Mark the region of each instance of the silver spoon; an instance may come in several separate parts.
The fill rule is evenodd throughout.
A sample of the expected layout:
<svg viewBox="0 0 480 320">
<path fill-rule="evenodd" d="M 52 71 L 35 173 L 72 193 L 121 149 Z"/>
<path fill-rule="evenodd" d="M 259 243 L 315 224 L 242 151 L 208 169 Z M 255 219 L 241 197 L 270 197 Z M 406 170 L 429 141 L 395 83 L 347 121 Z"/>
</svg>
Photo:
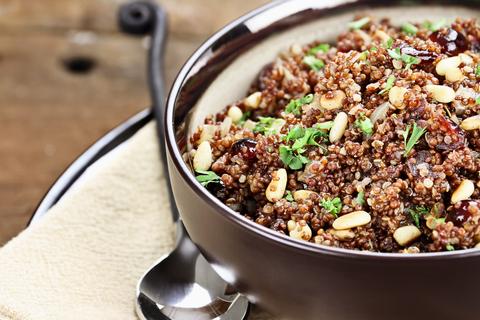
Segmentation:
<svg viewBox="0 0 480 320">
<path fill-rule="evenodd" d="M 141 319 L 150 320 L 164 319 L 179 320 L 210 320 L 214 319 L 223 320 L 240 320 L 246 317 L 249 305 L 248 300 L 242 295 L 236 292 L 216 273 L 212 267 L 199 252 L 196 246 L 192 243 L 181 222 L 178 222 L 178 242 L 175 250 L 169 254 L 161 258 L 140 280 L 137 287 L 137 313 Z"/>
</svg>

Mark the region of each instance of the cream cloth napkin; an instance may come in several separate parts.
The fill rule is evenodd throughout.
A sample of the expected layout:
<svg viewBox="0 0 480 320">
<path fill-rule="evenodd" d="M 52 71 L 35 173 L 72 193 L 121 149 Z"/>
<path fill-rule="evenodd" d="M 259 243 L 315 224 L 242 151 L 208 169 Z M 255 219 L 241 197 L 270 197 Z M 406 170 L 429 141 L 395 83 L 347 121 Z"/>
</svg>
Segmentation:
<svg viewBox="0 0 480 320">
<path fill-rule="evenodd" d="M 84 176 L 40 222 L 31 226 L 0 249 L 0 319 L 19 320 L 44 320 L 95 319 L 108 320 L 137 319 L 134 309 L 135 290 L 136 282 L 146 269 L 162 255 L 174 247 L 175 230 L 169 210 L 166 182 L 162 172 L 154 124 L 150 123 L 129 140 L 92 166 Z M 271 316 L 254 308 L 249 320 L 272 320 Z"/>
</svg>

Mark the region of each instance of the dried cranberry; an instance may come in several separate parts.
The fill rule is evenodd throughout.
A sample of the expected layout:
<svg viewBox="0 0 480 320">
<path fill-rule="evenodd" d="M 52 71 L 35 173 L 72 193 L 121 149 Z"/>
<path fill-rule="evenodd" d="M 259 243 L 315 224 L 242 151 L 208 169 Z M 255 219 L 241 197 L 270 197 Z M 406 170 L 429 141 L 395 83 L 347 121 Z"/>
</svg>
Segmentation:
<svg viewBox="0 0 480 320">
<path fill-rule="evenodd" d="M 477 210 L 480 210 L 480 201 L 476 200 L 463 200 L 450 207 L 447 214 L 446 221 L 451 222 L 458 227 L 462 227 L 465 222 L 472 216 L 472 212 L 468 209 L 472 206 L 477 208 Z"/>
<path fill-rule="evenodd" d="M 247 138 L 242 139 L 238 140 L 231 146 L 230 152 L 233 154 L 237 154 L 241 153 L 244 159 L 251 160 L 253 160 L 256 156 L 256 146 L 257 142 L 255 140 Z"/>
<path fill-rule="evenodd" d="M 419 58 L 421 61 L 420 65 L 426 65 L 430 64 L 434 61 L 435 61 L 438 56 L 439 55 L 435 52 L 426 50 L 417 50 L 417 49 L 407 45 L 403 45 L 399 47 L 402 54 L 407 54 L 407 55 Z"/>
<path fill-rule="evenodd" d="M 467 38 L 461 33 L 453 29 L 449 28 L 447 29 L 442 29 L 432 33 L 430 37 L 431 40 L 438 43 L 442 48 L 442 52 L 448 55 L 453 56 L 457 55 L 467 50 L 468 50 L 469 44 Z"/>
<path fill-rule="evenodd" d="M 458 125 L 451 120 L 442 116 L 438 116 L 437 119 L 438 123 L 440 126 L 440 130 L 452 139 L 452 143 L 448 143 L 443 142 L 436 145 L 437 150 L 446 151 L 455 150 L 465 145 L 465 135 Z"/>
</svg>

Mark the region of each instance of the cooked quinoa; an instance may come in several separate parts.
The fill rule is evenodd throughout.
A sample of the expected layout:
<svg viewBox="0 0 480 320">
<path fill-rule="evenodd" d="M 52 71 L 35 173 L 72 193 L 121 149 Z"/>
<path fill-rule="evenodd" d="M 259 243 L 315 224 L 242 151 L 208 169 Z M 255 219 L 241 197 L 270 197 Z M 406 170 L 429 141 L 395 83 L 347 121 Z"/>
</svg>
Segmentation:
<svg viewBox="0 0 480 320">
<path fill-rule="evenodd" d="M 475 20 L 438 21 L 394 26 L 386 19 L 376 21 L 370 17 L 360 17 L 349 25 L 349 30 L 339 35 L 336 45 L 317 41 L 303 46 L 295 44 L 262 69 L 245 98 L 226 107 L 222 112 L 208 117 L 190 139 L 192 150 L 187 156 L 200 182 L 227 206 L 259 224 L 294 238 L 318 244 L 357 250 L 412 253 L 461 250 L 480 246 L 480 29 Z"/>
</svg>

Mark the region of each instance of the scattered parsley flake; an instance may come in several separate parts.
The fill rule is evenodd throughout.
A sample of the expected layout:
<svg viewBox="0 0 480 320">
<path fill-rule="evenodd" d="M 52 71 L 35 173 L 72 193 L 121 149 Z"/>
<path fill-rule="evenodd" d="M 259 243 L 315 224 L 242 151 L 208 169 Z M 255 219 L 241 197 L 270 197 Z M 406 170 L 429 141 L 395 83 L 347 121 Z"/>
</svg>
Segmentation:
<svg viewBox="0 0 480 320">
<path fill-rule="evenodd" d="M 394 41 L 394 39 L 390 37 L 385 43 L 385 45 L 384 43 L 385 48 L 390 49 L 392 48 Z"/>
<path fill-rule="evenodd" d="M 395 76 L 391 75 L 390 75 L 387 80 L 386 83 L 385 88 L 378 93 L 381 95 L 390 91 L 390 90 L 394 85 L 396 79 Z"/>
<path fill-rule="evenodd" d="M 300 115 L 301 113 L 301 107 L 312 102 L 314 97 L 313 94 L 309 94 L 299 99 L 294 99 L 290 101 L 285 110 L 288 113 L 292 113 L 296 115 Z"/>
<path fill-rule="evenodd" d="M 453 245 L 449 244 L 446 245 L 446 250 L 450 251 L 454 251 L 455 249 L 455 247 Z"/>
<path fill-rule="evenodd" d="M 322 199 L 320 203 L 321 206 L 327 210 L 330 214 L 334 215 L 334 217 L 338 217 L 338 212 L 339 214 L 342 208 L 342 203 L 340 199 L 340 198 L 337 197 L 333 199 Z"/>
<path fill-rule="evenodd" d="M 370 50 L 371 52 L 378 51 L 378 48 L 374 46 L 370 48 Z"/>
<path fill-rule="evenodd" d="M 401 60 L 401 53 L 399 48 L 394 48 L 396 49 L 389 49 L 387 50 L 389 55 L 390 55 L 390 57 L 396 60 Z"/>
<path fill-rule="evenodd" d="M 314 127 L 321 130 L 329 130 L 331 129 L 333 125 L 333 121 L 326 121 L 328 122 L 319 123 L 315 124 Z"/>
<path fill-rule="evenodd" d="M 317 46 L 310 49 L 307 53 L 309 55 L 315 55 L 319 52 L 327 53 L 330 48 L 330 45 L 326 43 L 322 43 Z"/>
<path fill-rule="evenodd" d="M 433 32 L 434 32 L 440 29 L 445 26 L 447 22 L 446 21 L 445 19 L 442 19 L 435 22 L 427 21 L 426 20 L 423 24 L 423 27 Z"/>
<path fill-rule="evenodd" d="M 404 140 L 405 149 L 404 156 L 408 156 L 408 155 L 416 144 L 426 131 L 427 130 L 423 128 L 414 123 L 412 128 L 411 125 L 407 125 L 407 126 L 403 134 Z M 412 129 L 410 136 L 409 137 L 410 129 Z"/>
<path fill-rule="evenodd" d="M 202 184 L 202 186 L 206 187 L 208 184 L 213 183 L 221 183 L 221 178 L 216 173 L 212 171 L 197 170 L 195 171 L 201 175 L 196 176 L 196 180 Z"/>
<path fill-rule="evenodd" d="M 325 65 L 324 61 L 315 57 L 311 55 L 308 55 L 303 58 L 303 63 L 307 65 L 313 70 L 317 72 L 321 70 Z"/>
<path fill-rule="evenodd" d="M 423 206 L 416 206 L 408 209 L 408 212 L 414 221 L 415 225 L 418 227 L 420 227 L 420 219 L 424 216 L 431 212 L 430 211 L 429 209 Z"/>
<path fill-rule="evenodd" d="M 480 96 L 476 98 L 475 102 L 476 104 L 480 104 Z"/>
<path fill-rule="evenodd" d="M 253 130 L 253 132 L 257 133 L 261 133 L 267 135 L 271 135 L 278 134 L 285 123 L 284 119 L 268 117 L 259 117 L 259 122 L 258 122 Z"/>
<path fill-rule="evenodd" d="M 419 58 L 411 56 L 407 54 L 401 53 L 401 52 L 399 48 L 394 48 L 396 49 L 390 49 L 389 48 L 388 53 L 393 59 L 402 61 L 406 64 L 405 69 L 410 69 L 411 66 L 415 64 L 419 64 L 421 61 Z"/>
<path fill-rule="evenodd" d="M 480 64 L 476 66 L 475 73 L 476 76 L 480 76 Z"/>
<path fill-rule="evenodd" d="M 290 190 L 287 190 L 285 195 L 284 197 L 287 201 L 292 202 L 294 201 L 294 199 Z"/>
<path fill-rule="evenodd" d="M 414 25 L 410 23 L 404 23 L 402 26 L 402 31 L 408 35 L 412 36 L 416 34 L 418 32 L 418 28 Z"/>
<path fill-rule="evenodd" d="M 238 125 L 243 126 L 243 125 L 246 121 L 251 115 L 251 111 L 246 111 L 248 112 L 244 112 L 241 118 L 238 123 Z"/>
<path fill-rule="evenodd" d="M 373 126 L 374 126 L 371 120 L 368 118 L 362 113 L 357 119 L 355 122 L 355 126 L 359 128 L 363 133 L 369 136 L 370 135 L 373 133 Z"/>
<path fill-rule="evenodd" d="M 285 137 L 285 142 L 294 141 L 293 146 L 283 145 L 279 146 L 279 152 L 280 158 L 284 164 L 293 170 L 298 170 L 302 168 L 304 164 L 308 163 L 309 159 L 302 154 L 306 151 L 306 146 L 314 146 L 323 147 L 316 141 L 328 137 L 326 132 L 314 127 L 305 129 L 300 126 L 295 126 L 289 131 Z"/>
<path fill-rule="evenodd" d="M 435 221 L 437 224 L 442 224 L 446 223 L 446 218 L 436 218 Z"/>
<path fill-rule="evenodd" d="M 370 22 L 371 19 L 369 17 L 365 17 L 358 20 L 350 22 L 348 25 L 349 28 L 355 30 L 360 29 Z"/>
<path fill-rule="evenodd" d="M 365 203 L 365 195 L 364 191 L 360 191 L 357 196 L 355 200 L 355 202 L 359 205 L 363 206 Z"/>
<path fill-rule="evenodd" d="M 280 158 L 284 164 L 293 170 L 300 170 L 303 166 L 304 164 L 308 163 L 309 159 L 304 156 L 300 154 L 296 154 L 292 149 L 291 147 L 285 145 L 281 145 L 279 148 L 279 154 Z"/>
</svg>

